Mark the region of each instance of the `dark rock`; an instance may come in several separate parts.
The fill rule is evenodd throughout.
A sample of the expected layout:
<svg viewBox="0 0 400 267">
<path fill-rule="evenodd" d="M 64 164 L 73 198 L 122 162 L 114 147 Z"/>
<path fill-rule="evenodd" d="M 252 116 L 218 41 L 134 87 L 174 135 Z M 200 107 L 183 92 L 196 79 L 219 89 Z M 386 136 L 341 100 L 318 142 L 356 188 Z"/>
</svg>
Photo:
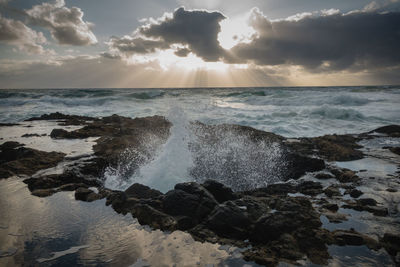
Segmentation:
<svg viewBox="0 0 400 267">
<path fill-rule="evenodd" d="M 62 185 L 57 189 L 60 191 L 74 191 L 79 188 L 83 188 L 81 187 L 87 188 L 88 186 L 88 185 L 81 183 L 70 183 Z"/>
<path fill-rule="evenodd" d="M 400 125 L 387 125 L 389 126 L 384 126 L 376 129 L 370 132 L 371 133 L 375 132 L 380 133 L 382 133 L 392 137 L 400 137 Z"/>
<path fill-rule="evenodd" d="M 50 196 L 57 192 L 56 190 L 52 189 L 36 189 L 36 190 L 31 191 L 32 195 L 39 197 L 45 197 Z"/>
<path fill-rule="evenodd" d="M 34 133 L 32 134 L 24 134 L 20 137 L 26 138 L 31 137 L 40 137 L 41 135 Z"/>
<path fill-rule="evenodd" d="M 125 194 L 129 197 L 135 197 L 133 198 L 143 199 L 156 198 L 162 195 L 163 195 L 160 191 L 153 189 L 150 188 L 150 187 L 140 184 L 136 183 L 132 185 L 129 188 L 125 190 Z"/>
<path fill-rule="evenodd" d="M 71 191 L 69 190 L 79 184 L 79 187 L 98 186 L 99 184 L 98 180 L 91 179 L 77 175 L 72 172 L 66 172 L 62 174 L 57 174 L 25 179 L 23 182 L 26 183 L 31 191 L 37 189 L 43 189 L 56 188 L 60 187 L 58 190 L 63 191 Z M 65 189 L 61 186 L 65 185 Z M 80 184 L 84 184 L 83 186 Z M 75 190 L 76 188 L 72 189 Z"/>
<path fill-rule="evenodd" d="M 175 189 L 166 193 L 163 202 L 163 208 L 165 213 L 175 216 L 188 216 L 199 222 L 205 218 L 214 208 L 218 203 L 212 195 L 203 187 L 195 183 L 185 183 L 181 184 L 176 184 Z"/>
<path fill-rule="evenodd" d="M 220 236 L 232 238 L 237 239 L 242 239 L 246 238 L 248 229 L 251 223 L 250 219 L 247 217 L 246 210 L 247 208 L 244 209 L 238 206 L 232 201 L 228 201 L 223 204 L 217 205 L 212 212 L 205 223 L 208 228 L 212 230 Z"/>
<path fill-rule="evenodd" d="M 62 129 L 53 129 L 50 134 L 50 137 L 54 139 L 72 139 L 85 138 L 89 136 L 83 136 L 78 134 L 74 131 L 70 132 L 66 130 Z"/>
<path fill-rule="evenodd" d="M 297 191 L 305 195 L 309 195 L 314 196 L 322 193 L 323 192 L 321 183 L 312 181 L 305 181 L 301 183 L 296 187 Z"/>
<path fill-rule="evenodd" d="M 342 196 L 342 195 L 337 187 L 333 185 L 332 185 L 328 187 L 324 190 L 325 195 L 329 197 L 338 196 Z"/>
<path fill-rule="evenodd" d="M 359 211 L 367 211 L 377 216 L 387 216 L 388 214 L 388 209 L 384 207 L 381 207 L 377 206 L 377 202 L 373 199 L 367 198 L 363 199 L 359 199 L 355 201 L 357 202 L 348 201 L 347 204 L 346 204 L 341 207 L 345 208 L 352 209 Z"/>
<path fill-rule="evenodd" d="M 400 155 L 400 147 L 390 147 L 389 150 L 395 154 Z"/>
<path fill-rule="evenodd" d="M 369 237 L 354 231 L 355 230 L 336 230 L 332 232 L 333 239 L 335 244 L 342 246 L 348 245 L 349 246 L 358 246 L 365 245 L 369 248 L 372 249 L 377 250 L 381 247 L 378 242 L 373 239 Z"/>
<path fill-rule="evenodd" d="M 375 206 L 377 205 L 377 201 L 371 198 L 364 198 L 362 199 L 358 199 L 357 202 L 359 205 L 366 206 L 366 205 L 371 206 Z"/>
<path fill-rule="evenodd" d="M 387 188 L 386 191 L 389 192 L 393 193 L 398 192 L 398 190 L 394 188 Z"/>
<path fill-rule="evenodd" d="M 6 142 L 0 146 L 0 178 L 6 178 L 13 175 L 32 175 L 38 171 L 42 169 L 50 168 L 56 166 L 59 162 L 63 160 L 65 154 L 56 152 L 46 152 L 24 147 L 20 144 L 16 142 Z"/>
<path fill-rule="evenodd" d="M 363 192 L 357 189 L 354 189 L 350 191 L 350 196 L 354 198 L 356 198 L 360 197 L 363 193 Z"/>
<path fill-rule="evenodd" d="M 139 223 L 148 225 L 152 227 L 157 229 L 173 231 L 177 229 L 178 224 L 176 220 L 172 217 L 166 214 L 159 211 L 148 205 L 144 204 L 138 204 L 133 207 L 132 214 L 138 219 Z"/>
<path fill-rule="evenodd" d="M 305 198 L 287 198 L 283 199 L 281 198 L 272 203 L 271 202 L 271 207 L 277 210 L 267 214 L 258 219 L 250 236 L 254 242 L 266 243 L 272 240 L 279 238 L 282 234 L 294 232 L 304 228 L 311 229 L 319 228 L 322 224 L 320 221 L 318 213 L 314 210 L 309 200 Z"/>
<path fill-rule="evenodd" d="M 271 209 L 269 206 L 271 200 L 270 198 L 262 197 L 256 197 L 245 195 L 241 198 L 233 201 L 235 205 L 247 212 L 247 216 L 250 220 L 254 222 L 258 220 L 262 215 L 264 215 L 270 211 Z"/>
<path fill-rule="evenodd" d="M 392 257 L 392 258 L 397 265 L 400 264 L 400 261 L 398 255 L 400 252 L 400 236 L 392 233 L 385 233 L 383 237 L 380 241 L 381 244 Z"/>
<path fill-rule="evenodd" d="M 286 155 L 287 166 L 286 168 L 287 170 L 285 181 L 291 179 L 297 179 L 299 178 L 308 172 L 312 172 L 319 171 L 325 169 L 325 164 L 324 160 L 316 158 L 313 158 L 302 155 L 295 153 L 294 153 Z"/>
<path fill-rule="evenodd" d="M 355 172 L 350 170 L 346 170 L 346 169 L 342 171 L 335 169 L 330 170 L 334 173 L 336 179 L 342 183 L 353 183 L 359 181 L 359 177 L 355 174 Z"/>
<path fill-rule="evenodd" d="M 339 208 L 337 204 L 331 203 L 329 203 L 324 205 L 321 207 L 331 211 L 336 212 Z"/>
<path fill-rule="evenodd" d="M 97 118 L 87 117 L 88 116 L 68 115 L 57 112 L 53 113 L 47 114 L 44 114 L 39 117 L 33 117 L 26 120 L 27 121 L 48 120 L 61 120 L 63 125 L 80 125 L 85 124 L 87 120 L 88 121 L 98 120 Z"/>
<path fill-rule="evenodd" d="M 220 183 L 213 180 L 206 180 L 202 185 L 205 189 L 213 195 L 216 200 L 220 203 L 230 200 L 233 200 L 237 198 L 233 192 L 232 189 Z"/>
<path fill-rule="evenodd" d="M 330 161 L 346 161 L 359 159 L 363 158 L 363 153 L 357 149 L 362 147 L 356 143 L 358 139 L 350 135 L 326 135 L 321 137 L 309 138 L 301 138 L 299 142 L 288 144 L 292 147 L 297 151 L 304 154 L 308 155 L 312 155 L 316 154 Z"/>
<path fill-rule="evenodd" d="M 94 193 L 93 191 L 85 187 L 81 187 L 77 189 L 76 188 L 75 195 L 75 199 L 78 200 L 87 201 L 87 199 L 89 195 L 89 194 Z"/>
<path fill-rule="evenodd" d="M 245 194 L 260 197 L 264 196 L 277 195 L 286 195 L 289 193 L 294 193 L 298 192 L 296 186 L 286 183 L 279 183 L 275 184 L 271 184 L 269 185 L 265 188 L 257 188 L 251 191 L 245 191 Z"/>
<path fill-rule="evenodd" d="M 11 141 L 7 141 L 9 142 L 6 142 L 1 145 L 0 146 L 0 150 L 3 151 L 8 151 L 12 149 L 14 149 L 18 147 L 24 146 L 24 144 L 21 144 L 17 142 Z"/>
<path fill-rule="evenodd" d="M 21 124 L 13 123 L 0 123 L 0 127 L 1 127 L 16 126 Z"/>
<path fill-rule="evenodd" d="M 318 173 L 314 176 L 318 179 L 323 180 L 331 179 L 335 177 L 331 174 L 325 173 Z"/>
</svg>

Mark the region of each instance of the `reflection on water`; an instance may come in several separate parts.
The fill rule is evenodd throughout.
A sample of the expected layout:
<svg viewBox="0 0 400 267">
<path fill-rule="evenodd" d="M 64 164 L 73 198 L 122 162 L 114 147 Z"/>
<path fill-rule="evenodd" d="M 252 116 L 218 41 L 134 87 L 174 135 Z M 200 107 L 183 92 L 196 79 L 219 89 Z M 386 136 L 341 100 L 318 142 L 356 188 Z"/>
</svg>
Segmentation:
<svg viewBox="0 0 400 267">
<path fill-rule="evenodd" d="M 48 266 L 52 265 L 63 266 L 89 265 L 104 266 L 112 265 L 123 266 L 129 266 L 136 263 L 146 263 L 152 266 L 172 266 L 173 264 L 190 266 L 198 264 L 202 266 L 209 264 L 225 266 L 243 266 L 244 262 L 238 248 L 222 246 L 217 244 L 195 242 L 189 234 L 178 231 L 167 233 L 141 226 L 129 215 L 125 216 L 117 214 L 109 207 L 105 206 L 105 200 L 101 200 L 90 203 L 76 201 L 72 192 L 62 192 L 46 198 L 33 197 L 20 179 L 14 177 L 0 181 L 0 266 Z"/>
<path fill-rule="evenodd" d="M 382 266 L 395 266 L 392 261 L 388 258 L 386 252 L 382 250 L 378 251 L 369 250 L 366 246 L 347 246 L 343 247 L 334 245 L 328 246 L 328 251 L 332 257 L 332 260 L 330 260 L 329 265 L 334 267 L 339 266 L 361 266 L 365 267 Z"/>
</svg>

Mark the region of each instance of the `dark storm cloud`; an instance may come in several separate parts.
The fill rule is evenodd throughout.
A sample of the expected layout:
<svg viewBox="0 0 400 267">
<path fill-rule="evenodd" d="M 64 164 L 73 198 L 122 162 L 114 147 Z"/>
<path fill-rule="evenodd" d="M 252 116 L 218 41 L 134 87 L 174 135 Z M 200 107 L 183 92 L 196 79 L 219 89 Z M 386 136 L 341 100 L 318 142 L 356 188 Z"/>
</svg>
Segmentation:
<svg viewBox="0 0 400 267">
<path fill-rule="evenodd" d="M 175 55 L 179 56 L 180 57 L 184 57 L 188 56 L 188 55 L 191 51 L 187 48 L 182 48 L 180 49 L 179 49 L 175 51 Z"/>
<path fill-rule="evenodd" d="M 321 14 L 317 16 L 311 14 L 291 20 L 271 21 L 256 9 L 254 9 L 250 19 L 250 24 L 258 34 L 250 43 L 241 43 L 230 50 L 235 56 L 235 62 L 241 63 L 251 61 L 258 65 L 279 65 L 284 64 L 299 65 L 309 69 L 332 70 L 342 70 L 350 68 L 359 69 L 394 66 L 400 64 L 400 13 L 396 12 L 387 13 L 365 12 L 360 11 L 343 14 L 336 12 Z"/>
<path fill-rule="evenodd" d="M 120 38 L 116 37 L 112 37 L 108 43 L 111 49 L 119 51 L 123 54 L 129 55 L 134 54 L 143 54 L 152 53 L 156 51 L 156 49 L 168 49 L 170 46 L 165 41 L 147 40 L 140 37 L 136 38 L 132 38 L 127 36 Z"/>
<path fill-rule="evenodd" d="M 210 12 L 201 10 L 187 11 L 182 7 L 174 11 L 172 18 L 167 18 L 162 22 L 155 24 L 151 24 L 140 28 L 140 33 L 149 38 L 160 38 L 169 44 L 186 44 L 191 51 L 206 61 L 218 61 L 224 52 L 217 39 L 221 28 L 219 23 L 226 17 L 218 12 Z"/>
<path fill-rule="evenodd" d="M 65 6 L 64 0 L 56 0 L 56 1 L 33 6 L 30 10 L 24 10 L 30 23 L 31 24 L 43 27 L 49 29 L 53 38 L 60 44 L 80 46 L 91 45 L 97 43 L 97 39 L 91 30 L 92 24 L 83 20 L 83 11 L 77 7 L 73 7 L 69 8 Z"/>
<path fill-rule="evenodd" d="M 188 48 L 176 50 L 176 54 L 182 57 L 186 56 L 191 52 L 202 58 L 204 61 L 217 61 L 224 56 L 225 51 L 220 46 L 217 38 L 221 28 L 219 22 L 226 18 L 220 12 L 210 12 L 202 10 L 187 11 L 182 7 L 175 10 L 171 17 L 166 16 L 150 23 L 139 28 L 135 33 L 141 37 L 127 37 L 119 38 L 113 37 L 110 41 L 110 48 L 116 52 L 141 54 L 154 52 L 157 49 L 167 49 L 174 45 L 183 45 Z"/>
<path fill-rule="evenodd" d="M 111 38 L 109 45 L 114 54 L 146 54 L 165 49 L 174 48 L 176 56 L 185 57 L 191 52 L 206 61 L 223 61 L 227 63 L 251 63 L 261 66 L 288 65 L 296 65 L 317 71 L 361 70 L 365 69 L 395 66 L 400 65 L 400 54 L 397 50 L 400 46 L 400 12 L 384 12 L 369 8 L 344 14 L 336 10 L 299 14 L 288 19 L 271 21 L 255 8 L 251 13 L 249 24 L 257 32 L 247 43 L 240 43 L 229 50 L 222 49 L 218 41 L 218 35 L 221 30 L 220 22 L 226 18 L 220 12 L 210 12 L 203 10 L 186 10 L 180 7 L 170 16 L 165 16 L 156 20 L 152 20 L 146 25 L 139 27 L 135 32 L 135 37 Z M 183 45 L 186 48 L 175 48 Z"/>
</svg>

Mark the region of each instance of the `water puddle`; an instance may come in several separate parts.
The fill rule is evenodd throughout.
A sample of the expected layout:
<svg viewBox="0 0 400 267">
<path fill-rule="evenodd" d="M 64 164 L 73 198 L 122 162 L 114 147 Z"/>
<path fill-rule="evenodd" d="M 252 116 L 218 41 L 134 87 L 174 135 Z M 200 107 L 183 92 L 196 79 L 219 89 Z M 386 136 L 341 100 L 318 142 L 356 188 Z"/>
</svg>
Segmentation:
<svg viewBox="0 0 400 267">
<path fill-rule="evenodd" d="M 245 262 L 233 247 L 222 249 L 219 244 L 201 243 L 194 240 L 189 234 L 179 231 L 169 233 L 158 230 L 152 230 L 146 226 L 142 226 L 133 218 L 129 215 L 125 216 L 117 214 L 111 207 L 105 206 L 105 199 L 89 203 L 75 200 L 73 192 L 61 192 L 46 198 L 39 198 L 31 195 L 25 184 L 15 177 L 0 181 L 0 225 L 5 226 L 0 229 L 0 249 L 1 253 L 0 266 L 17 265 L 44 265 L 65 266 L 88 265 L 105 266 L 109 265 L 118 266 L 129 266 L 136 263 L 145 262 L 152 266 L 158 266 L 162 263 L 166 265 L 191 266 L 197 263 L 201 266 L 209 264 L 217 265 L 240 266 L 247 264 L 252 267 L 257 265 Z"/>
</svg>

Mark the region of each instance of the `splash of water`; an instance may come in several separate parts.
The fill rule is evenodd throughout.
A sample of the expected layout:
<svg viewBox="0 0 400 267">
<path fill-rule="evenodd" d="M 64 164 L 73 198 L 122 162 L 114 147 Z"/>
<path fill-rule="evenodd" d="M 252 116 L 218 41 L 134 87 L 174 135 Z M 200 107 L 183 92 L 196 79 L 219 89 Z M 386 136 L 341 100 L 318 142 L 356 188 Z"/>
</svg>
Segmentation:
<svg viewBox="0 0 400 267">
<path fill-rule="evenodd" d="M 105 173 L 105 186 L 112 189 L 124 190 L 134 183 L 139 183 L 164 192 L 174 188 L 175 184 L 190 181 L 203 182 L 207 179 L 217 180 L 237 191 L 252 189 L 281 181 L 286 165 L 285 153 L 280 144 L 271 138 L 252 138 L 250 134 L 252 130 L 243 130 L 243 128 L 220 125 L 213 126 L 190 122 L 181 108 L 175 107 L 169 110 L 167 118 L 172 124 L 169 137 L 166 143 L 154 136 L 143 141 L 147 147 L 138 149 L 132 148 L 125 151 L 121 156 L 120 162 L 116 168 L 108 167 Z"/>
<path fill-rule="evenodd" d="M 139 177 L 138 182 L 159 190 L 165 192 L 173 188 L 178 183 L 189 181 L 189 171 L 193 164 L 192 155 L 188 147 L 190 136 L 188 128 L 189 124 L 188 120 L 184 112 L 181 108 L 175 107 L 169 111 L 167 118 L 173 124 L 170 131 L 170 136 L 166 143 L 163 147 L 160 154 L 149 164 L 142 166 L 139 170 Z"/>
<path fill-rule="evenodd" d="M 188 146 L 190 137 L 189 122 L 183 110 L 178 107 L 174 107 L 169 110 L 167 118 L 172 124 L 170 131 L 170 136 L 165 144 L 157 151 L 156 147 L 159 147 L 159 141 L 156 137 L 149 138 L 144 142 L 150 144 L 148 148 L 144 149 L 147 153 L 139 152 L 135 149 L 127 149 L 121 156 L 120 162 L 116 168 L 110 167 L 106 169 L 105 176 L 105 186 L 112 189 L 124 190 L 134 183 L 140 183 L 163 192 L 173 189 L 174 185 L 178 183 L 189 181 L 190 177 L 189 171 L 192 167 L 193 163 L 192 156 Z"/>
</svg>

